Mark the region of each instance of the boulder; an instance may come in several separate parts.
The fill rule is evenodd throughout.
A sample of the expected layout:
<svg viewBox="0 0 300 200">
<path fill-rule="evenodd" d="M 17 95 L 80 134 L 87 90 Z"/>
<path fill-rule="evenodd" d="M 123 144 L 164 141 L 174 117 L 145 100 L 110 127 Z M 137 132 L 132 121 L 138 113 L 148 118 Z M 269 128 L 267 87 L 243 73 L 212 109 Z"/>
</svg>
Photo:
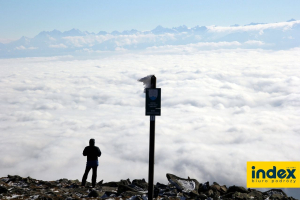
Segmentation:
<svg viewBox="0 0 300 200">
<path fill-rule="evenodd" d="M 103 182 L 103 180 L 101 180 L 101 181 L 97 183 L 97 185 L 102 186 Z"/>
<path fill-rule="evenodd" d="M 210 188 L 208 180 L 207 183 L 206 181 L 203 185 L 202 183 L 200 184 L 199 185 L 198 189 L 198 193 L 205 192 L 209 190 Z"/>
<path fill-rule="evenodd" d="M 100 192 L 96 190 L 91 190 L 88 195 L 88 197 L 100 197 L 104 195 L 104 192 Z"/>
<path fill-rule="evenodd" d="M 210 197 L 213 196 L 214 192 L 212 189 L 210 189 L 204 193 L 206 194 L 206 195 Z"/>
<path fill-rule="evenodd" d="M 118 188 L 117 187 L 113 187 L 103 186 L 101 187 L 102 191 L 107 192 L 116 192 Z"/>
<path fill-rule="evenodd" d="M 118 194 L 115 192 L 107 192 L 109 191 L 103 192 L 102 190 L 103 194 L 101 197 L 102 199 L 104 198 L 113 197 L 111 196 L 115 196 Z"/>
<path fill-rule="evenodd" d="M 250 196 L 246 193 L 236 192 L 232 195 L 233 200 L 234 199 L 241 200 L 251 200 Z"/>
<path fill-rule="evenodd" d="M 124 192 L 120 195 L 127 199 L 134 196 L 135 198 L 140 196 L 143 195 L 142 193 L 134 191 L 126 191 Z"/>
<path fill-rule="evenodd" d="M 122 181 L 114 182 L 110 182 L 104 183 L 100 186 L 116 187 L 118 187 L 120 185 L 128 185 L 131 183 L 127 180 L 120 180 Z"/>
<path fill-rule="evenodd" d="M 168 186 L 164 184 L 162 184 L 158 182 L 157 182 L 155 186 L 157 188 L 162 189 L 166 189 Z"/>
<path fill-rule="evenodd" d="M 219 185 L 213 184 L 215 185 L 211 185 L 210 187 L 212 190 L 221 192 L 221 186 Z"/>
<path fill-rule="evenodd" d="M 248 193 L 248 189 L 247 191 L 244 187 L 240 186 L 237 186 L 233 185 L 235 186 L 230 186 L 227 191 L 227 193 L 229 193 L 233 192 L 233 193 L 237 192 L 244 193 Z"/>
<path fill-rule="evenodd" d="M 68 183 L 70 181 L 68 179 L 64 178 L 63 179 L 59 179 L 58 182 L 63 183 Z"/>
<path fill-rule="evenodd" d="M 2 186 L 0 186 L 0 194 L 7 193 L 8 191 L 8 189 Z"/>
<path fill-rule="evenodd" d="M 132 184 L 137 186 L 145 190 L 148 190 L 148 183 L 144 180 L 146 179 L 134 179 L 132 182 Z"/>
<path fill-rule="evenodd" d="M 134 188 L 127 185 L 119 185 L 117 191 L 118 194 L 122 194 L 124 192 L 129 191 L 136 192 L 140 192 L 134 189 Z"/>
<path fill-rule="evenodd" d="M 77 179 L 75 180 L 70 180 L 69 179 L 68 184 L 75 184 L 80 185 L 82 183 Z"/>
<path fill-rule="evenodd" d="M 173 185 L 180 191 L 184 192 L 185 193 L 189 193 L 193 191 L 194 193 L 198 194 L 199 185 L 200 185 L 198 181 L 195 179 L 187 179 L 181 178 L 175 175 L 167 173 L 169 174 L 166 175 L 169 182 Z"/>
<path fill-rule="evenodd" d="M 221 194 L 223 194 L 227 192 L 227 188 L 226 185 L 222 185 L 224 186 L 220 186 L 220 190 Z"/>
<path fill-rule="evenodd" d="M 227 193 L 223 195 L 222 194 L 222 199 L 232 199 L 232 197 L 234 193 L 235 192 L 229 192 L 231 193 Z"/>
<path fill-rule="evenodd" d="M 252 189 L 249 190 L 248 188 L 249 192 L 250 191 L 248 194 L 250 198 L 253 198 L 259 200 L 263 200 L 264 198 L 263 197 L 263 193 L 259 191 Z"/>
<path fill-rule="evenodd" d="M 158 193 L 162 196 L 170 196 L 168 197 L 173 196 L 177 196 L 178 192 L 176 188 L 168 188 L 166 189 L 161 191 L 161 193 Z"/>
<path fill-rule="evenodd" d="M 280 189 L 272 189 L 270 190 L 269 190 L 265 192 L 263 192 L 264 195 L 268 195 L 270 197 L 273 195 L 277 197 L 282 196 L 283 197 L 287 197 L 286 193 L 284 192 Z"/>
<path fill-rule="evenodd" d="M 21 181 L 23 178 L 17 175 L 8 175 L 9 181 L 14 181 L 12 182 L 17 181 Z"/>
<path fill-rule="evenodd" d="M 205 195 L 206 194 L 200 193 L 198 197 L 200 198 L 198 199 L 205 200 L 209 198 Z"/>
</svg>

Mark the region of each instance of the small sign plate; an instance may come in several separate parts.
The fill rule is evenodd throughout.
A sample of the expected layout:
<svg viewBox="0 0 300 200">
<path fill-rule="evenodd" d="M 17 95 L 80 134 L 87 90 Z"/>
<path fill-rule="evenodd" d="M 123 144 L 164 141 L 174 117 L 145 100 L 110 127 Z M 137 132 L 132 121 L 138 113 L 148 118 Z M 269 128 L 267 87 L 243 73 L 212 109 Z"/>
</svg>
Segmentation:
<svg viewBox="0 0 300 200">
<path fill-rule="evenodd" d="M 153 89 L 149 88 L 146 88 L 145 108 L 146 112 L 145 115 L 149 115 L 160 116 L 161 114 L 161 88 L 157 88 Z"/>
</svg>

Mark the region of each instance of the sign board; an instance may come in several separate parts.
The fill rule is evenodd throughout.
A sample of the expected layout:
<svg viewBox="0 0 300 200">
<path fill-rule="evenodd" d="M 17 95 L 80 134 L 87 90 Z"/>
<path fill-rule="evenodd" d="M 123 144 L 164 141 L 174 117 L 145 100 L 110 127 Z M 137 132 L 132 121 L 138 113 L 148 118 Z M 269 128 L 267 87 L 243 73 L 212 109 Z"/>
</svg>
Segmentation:
<svg viewBox="0 0 300 200">
<path fill-rule="evenodd" d="M 146 97 L 145 104 L 146 102 L 145 108 L 146 112 L 145 115 L 161 116 L 161 88 L 157 88 L 153 89 L 149 88 L 146 88 Z"/>
</svg>

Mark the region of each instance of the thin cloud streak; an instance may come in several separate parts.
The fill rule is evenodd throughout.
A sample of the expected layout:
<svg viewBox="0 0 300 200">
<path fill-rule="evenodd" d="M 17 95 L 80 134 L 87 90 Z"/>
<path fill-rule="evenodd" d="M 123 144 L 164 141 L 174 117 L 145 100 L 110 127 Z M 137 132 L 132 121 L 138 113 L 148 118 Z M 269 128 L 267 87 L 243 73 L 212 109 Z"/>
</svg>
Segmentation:
<svg viewBox="0 0 300 200">
<path fill-rule="evenodd" d="M 295 26 L 300 24 L 300 20 L 294 20 L 296 21 L 286 22 L 279 22 L 275 23 L 259 24 L 252 25 L 238 26 L 229 27 L 213 26 L 208 26 L 208 30 L 212 32 L 221 32 L 228 31 L 232 32 L 241 31 L 262 31 L 266 29 L 277 29 L 288 30 L 292 28 Z"/>
</svg>

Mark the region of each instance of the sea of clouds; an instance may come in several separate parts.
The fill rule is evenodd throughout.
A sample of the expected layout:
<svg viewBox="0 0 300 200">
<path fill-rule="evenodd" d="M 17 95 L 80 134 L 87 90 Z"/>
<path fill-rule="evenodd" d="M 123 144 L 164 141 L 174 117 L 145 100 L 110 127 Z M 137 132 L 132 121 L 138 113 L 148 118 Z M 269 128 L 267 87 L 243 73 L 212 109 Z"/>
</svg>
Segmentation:
<svg viewBox="0 0 300 200">
<path fill-rule="evenodd" d="M 0 177 L 14 174 L 46 180 L 53 180 L 64 178 L 81 180 L 85 167 L 86 158 L 81 155 L 90 138 L 94 138 L 103 153 L 99 160 L 98 181 L 102 179 L 106 182 L 123 179 L 148 178 L 149 126 L 149 116 L 145 116 L 145 96 L 142 83 L 138 79 L 153 73 L 157 78 L 157 87 L 162 89 L 162 115 L 156 118 L 155 182 L 167 183 L 166 173 L 172 173 L 182 177 L 196 178 L 200 182 L 215 181 L 220 184 L 246 186 L 246 161 L 299 161 L 300 119 L 300 48 L 273 50 L 238 48 L 224 49 L 220 42 L 216 42 L 217 48 L 208 51 L 197 47 L 202 44 L 168 45 L 157 46 L 138 51 L 122 50 L 111 52 L 96 52 L 90 57 L 63 56 L 12 58 L 0 59 L 0 130 L 1 134 L 0 147 L 1 156 L 0 163 Z M 293 191 L 299 194 L 299 188 Z"/>
</svg>

